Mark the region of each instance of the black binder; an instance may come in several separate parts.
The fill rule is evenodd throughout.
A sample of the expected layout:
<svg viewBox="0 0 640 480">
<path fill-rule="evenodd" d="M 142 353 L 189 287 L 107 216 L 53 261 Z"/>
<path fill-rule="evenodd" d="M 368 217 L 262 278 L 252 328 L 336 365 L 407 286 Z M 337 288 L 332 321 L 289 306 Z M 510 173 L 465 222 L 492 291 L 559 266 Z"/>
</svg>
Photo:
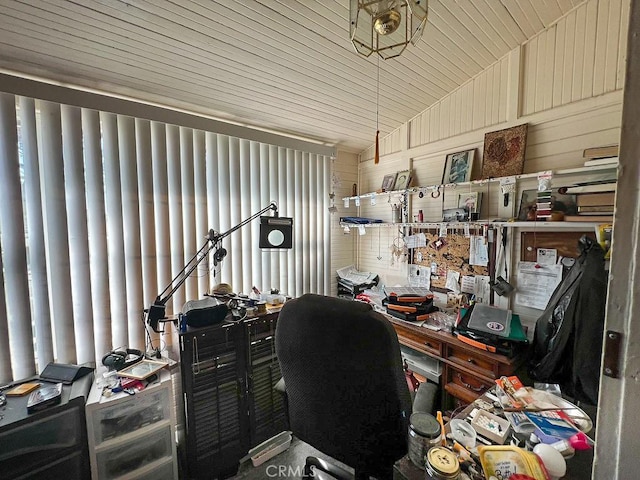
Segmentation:
<svg viewBox="0 0 640 480">
<path fill-rule="evenodd" d="M 69 364 L 65 364 L 50 362 L 39 376 L 42 380 L 54 382 L 59 382 L 67 385 L 71 384 L 76 380 L 90 373 L 93 369 L 89 367 Z"/>
</svg>

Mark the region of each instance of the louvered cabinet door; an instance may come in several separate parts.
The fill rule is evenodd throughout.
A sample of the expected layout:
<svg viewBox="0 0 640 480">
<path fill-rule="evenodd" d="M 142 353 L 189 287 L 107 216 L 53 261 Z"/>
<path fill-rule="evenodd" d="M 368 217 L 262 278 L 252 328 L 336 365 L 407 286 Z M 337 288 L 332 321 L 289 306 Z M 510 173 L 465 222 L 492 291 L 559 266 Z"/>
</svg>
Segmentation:
<svg viewBox="0 0 640 480">
<path fill-rule="evenodd" d="M 247 321 L 245 325 L 248 344 L 248 393 L 249 415 L 251 430 L 251 447 L 255 446 L 283 431 L 288 429 L 285 401 L 282 394 L 274 390 L 274 386 L 282 377 L 275 350 L 275 331 L 278 314 L 273 314 Z"/>
<path fill-rule="evenodd" d="M 246 396 L 246 349 L 244 345 L 244 333 L 241 325 L 233 324 L 203 328 L 191 333 L 184 333 L 180 335 L 181 368 L 185 405 L 186 444 L 187 464 L 190 478 L 207 479 L 232 475 L 237 471 L 239 459 L 246 454 L 249 448 Z"/>
</svg>

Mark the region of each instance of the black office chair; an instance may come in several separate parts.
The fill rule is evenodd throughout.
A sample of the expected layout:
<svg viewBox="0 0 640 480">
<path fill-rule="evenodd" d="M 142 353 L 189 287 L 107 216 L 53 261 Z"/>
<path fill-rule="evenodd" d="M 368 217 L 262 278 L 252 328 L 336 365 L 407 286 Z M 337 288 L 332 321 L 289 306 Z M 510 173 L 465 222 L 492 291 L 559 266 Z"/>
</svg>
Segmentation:
<svg viewBox="0 0 640 480">
<path fill-rule="evenodd" d="M 290 423 L 293 434 L 306 443 L 354 469 L 356 479 L 364 479 L 372 476 L 380 480 L 393 478 L 393 463 L 407 453 L 408 420 L 411 413 L 410 395 L 403 371 L 398 339 L 389 321 L 366 304 L 337 298 L 306 294 L 285 304 L 279 316 L 276 332 L 276 348 L 286 388 Z M 327 470 L 336 478 L 353 478 L 343 469 L 337 468 L 315 457 L 308 457 L 306 469 L 315 468 L 314 477 L 318 478 L 318 469 Z"/>
</svg>

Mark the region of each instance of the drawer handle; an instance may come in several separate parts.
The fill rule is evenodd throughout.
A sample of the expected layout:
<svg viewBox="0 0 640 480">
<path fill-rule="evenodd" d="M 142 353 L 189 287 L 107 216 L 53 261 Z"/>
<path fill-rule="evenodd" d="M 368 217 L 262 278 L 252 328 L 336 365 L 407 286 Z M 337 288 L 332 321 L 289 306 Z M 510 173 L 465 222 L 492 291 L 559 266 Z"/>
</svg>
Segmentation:
<svg viewBox="0 0 640 480">
<path fill-rule="evenodd" d="M 468 358 L 467 361 L 467 362 L 475 365 L 476 364 L 476 360 L 472 358 Z"/>
<path fill-rule="evenodd" d="M 435 348 L 432 343 L 431 343 L 427 341 L 426 343 L 425 341 L 425 346 L 429 347 L 430 348 Z"/>
<path fill-rule="evenodd" d="M 469 389 L 475 392 L 480 392 L 484 389 L 483 388 L 482 386 L 478 387 L 474 387 L 464 381 L 461 374 L 457 373 L 456 375 L 457 377 L 465 388 Z"/>
</svg>

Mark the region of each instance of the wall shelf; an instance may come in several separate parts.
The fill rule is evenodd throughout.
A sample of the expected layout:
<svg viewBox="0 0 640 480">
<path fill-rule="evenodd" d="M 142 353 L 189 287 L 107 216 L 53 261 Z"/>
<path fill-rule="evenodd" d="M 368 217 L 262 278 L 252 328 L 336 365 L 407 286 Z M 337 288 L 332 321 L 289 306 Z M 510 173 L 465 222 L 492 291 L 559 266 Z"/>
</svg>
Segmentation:
<svg viewBox="0 0 640 480">
<path fill-rule="evenodd" d="M 447 229 L 463 229 L 467 224 L 472 229 L 476 229 L 484 227 L 500 227 L 538 229 L 549 229 L 558 230 L 562 229 L 573 230 L 589 229 L 608 222 L 576 222 L 558 221 L 554 222 L 534 221 L 518 221 L 514 222 L 504 221 L 485 221 L 480 220 L 471 222 L 426 222 L 418 223 L 414 222 L 402 223 L 389 223 L 385 222 L 379 223 L 356 223 L 340 222 L 341 227 L 357 228 L 361 226 L 367 228 L 386 228 L 399 227 L 397 228 L 411 227 L 419 229 L 438 228 L 443 224 L 447 225 Z"/>
<path fill-rule="evenodd" d="M 385 192 L 370 192 L 359 195 L 341 198 L 343 201 L 370 198 L 374 197 L 410 194 L 415 194 L 421 192 L 436 191 L 442 189 L 454 189 L 466 187 L 480 186 L 493 183 L 499 183 L 503 179 L 513 177 L 495 177 L 495 178 L 475 180 L 465 182 L 433 185 L 410 187 L 405 190 L 397 190 Z M 616 163 L 612 165 L 603 165 L 587 167 L 581 167 L 552 171 L 554 179 L 559 176 L 587 174 L 591 175 L 595 172 L 615 172 L 618 167 Z M 541 174 L 546 172 L 533 172 L 512 176 L 517 180 L 535 179 Z M 558 224 L 564 222 L 554 222 Z"/>
</svg>

